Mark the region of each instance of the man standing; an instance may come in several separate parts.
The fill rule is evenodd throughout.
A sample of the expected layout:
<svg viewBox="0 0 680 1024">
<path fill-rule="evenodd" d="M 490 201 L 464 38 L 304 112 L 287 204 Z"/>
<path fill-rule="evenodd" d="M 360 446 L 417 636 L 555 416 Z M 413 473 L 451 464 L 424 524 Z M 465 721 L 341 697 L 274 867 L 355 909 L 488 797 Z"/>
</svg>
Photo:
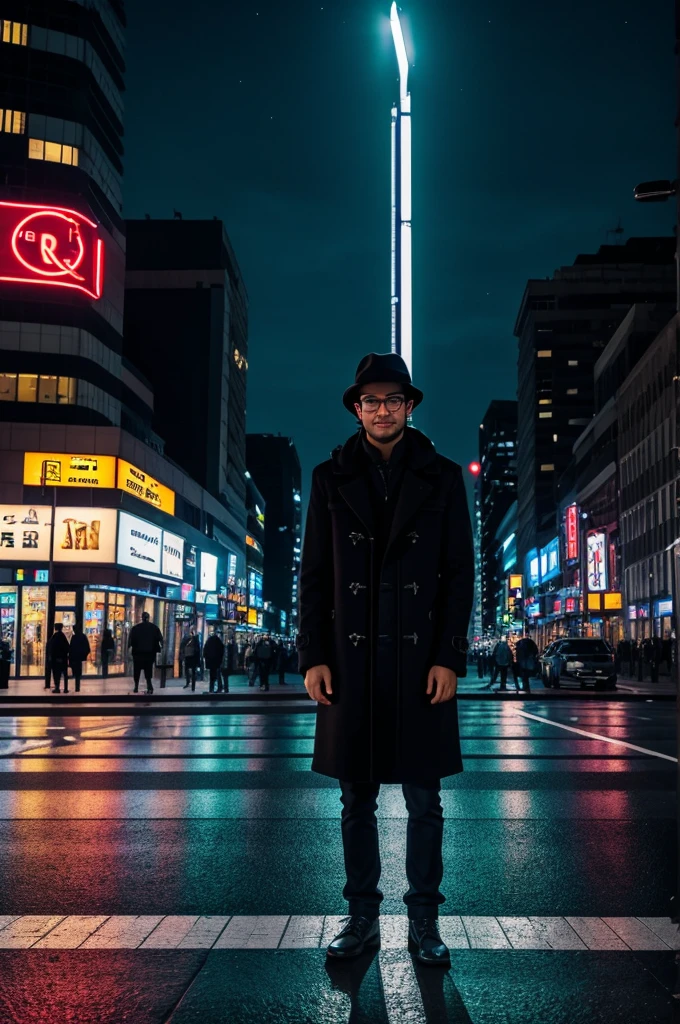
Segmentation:
<svg viewBox="0 0 680 1024">
<path fill-rule="evenodd" d="M 221 668 L 225 651 L 225 646 L 218 632 L 215 629 L 208 638 L 204 646 L 203 652 L 205 664 L 209 672 L 209 690 L 211 693 L 215 692 L 222 692 L 223 688 Z"/>
<path fill-rule="evenodd" d="M 187 688 L 191 685 L 192 692 L 195 692 L 196 680 L 196 671 L 200 663 L 200 650 L 199 641 L 194 629 L 190 629 L 189 635 L 184 638 L 180 647 L 180 652 L 184 661 L 185 677 L 186 681 L 184 687 Z"/>
<path fill-rule="evenodd" d="M 530 677 L 538 671 L 539 665 L 538 659 L 539 655 L 537 646 L 532 638 L 526 633 L 517 643 L 515 648 L 517 669 L 522 681 L 523 689 L 527 695 L 531 695 Z M 519 685 L 516 679 L 516 689 L 519 693 Z"/>
<path fill-rule="evenodd" d="M 272 665 L 275 654 L 275 650 L 273 644 L 268 636 L 265 635 L 260 638 L 255 647 L 255 657 L 260 680 L 260 690 L 269 690 L 269 675 L 272 669 Z"/>
<path fill-rule="evenodd" d="M 69 642 L 63 631 L 63 622 L 56 622 L 54 626 L 54 632 L 48 641 L 46 651 L 48 667 L 48 680 L 50 672 L 54 682 L 54 693 L 59 693 L 62 674 L 64 678 L 64 692 L 68 692 L 68 668 Z"/>
<path fill-rule="evenodd" d="M 68 660 L 72 671 L 76 692 L 80 692 L 83 663 L 91 653 L 89 641 L 87 637 L 79 626 L 75 626 L 69 646 Z M 65 683 L 64 692 L 68 692 L 68 679 L 66 676 Z"/>
<path fill-rule="evenodd" d="M 441 892 L 443 819 L 440 797 L 441 778 L 462 771 L 456 700 L 457 677 L 466 675 L 467 634 L 473 601 L 474 561 L 471 525 L 461 466 L 439 455 L 424 434 L 406 425 L 410 413 L 423 400 L 401 356 L 370 354 L 359 363 L 354 384 L 343 393 L 344 408 L 358 417 L 362 428 L 313 472 L 300 575 L 300 630 L 297 640 L 300 670 L 310 697 L 318 703 L 312 770 L 339 780 L 343 807 L 341 827 L 347 880 L 343 893 L 349 904 L 349 921 L 326 949 L 330 957 L 346 958 L 359 955 L 367 946 L 379 944 L 380 865 L 376 811 L 380 783 L 401 783 L 408 812 L 406 870 L 409 886 L 404 898 L 409 916 L 409 947 L 424 964 L 449 964 L 449 952 L 438 931 L 438 908 L 445 898 Z"/>
<path fill-rule="evenodd" d="M 133 658 L 134 693 L 138 692 L 141 672 L 144 671 L 147 687 L 147 693 L 153 693 L 152 677 L 156 654 L 162 649 L 163 637 L 159 628 L 150 621 L 149 613 L 145 612 L 142 615 L 142 621 L 134 626 L 130 632 L 129 639 L 129 645 Z"/>
</svg>

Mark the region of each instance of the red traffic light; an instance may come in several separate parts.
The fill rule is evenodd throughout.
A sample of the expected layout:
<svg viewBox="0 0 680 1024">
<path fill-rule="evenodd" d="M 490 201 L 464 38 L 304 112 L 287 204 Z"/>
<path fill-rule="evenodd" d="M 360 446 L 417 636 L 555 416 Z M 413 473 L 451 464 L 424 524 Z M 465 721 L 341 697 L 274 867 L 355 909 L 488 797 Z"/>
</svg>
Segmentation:
<svg viewBox="0 0 680 1024">
<path fill-rule="evenodd" d="M 475 476 L 479 474 L 481 467 L 478 462 L 471 462 L 468 467 L 469 472 Z"/>
</svg>

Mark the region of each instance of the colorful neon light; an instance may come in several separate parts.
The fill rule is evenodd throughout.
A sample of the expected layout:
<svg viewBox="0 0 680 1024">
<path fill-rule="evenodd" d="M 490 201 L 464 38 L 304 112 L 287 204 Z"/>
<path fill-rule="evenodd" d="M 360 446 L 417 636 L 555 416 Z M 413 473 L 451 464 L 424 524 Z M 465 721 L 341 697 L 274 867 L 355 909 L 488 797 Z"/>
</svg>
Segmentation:
<svg viewBox="0 0 680 1024">
<path fill-rule="evenodd" d="M 102 295 L 104 264 L 104 243 L 98 236 L 99 225 L 78 211 L 66 208 L 23 203 L 0 202 L 0 282 L 38 284 L 79 290 L 97 301 Z"/>
</svg>

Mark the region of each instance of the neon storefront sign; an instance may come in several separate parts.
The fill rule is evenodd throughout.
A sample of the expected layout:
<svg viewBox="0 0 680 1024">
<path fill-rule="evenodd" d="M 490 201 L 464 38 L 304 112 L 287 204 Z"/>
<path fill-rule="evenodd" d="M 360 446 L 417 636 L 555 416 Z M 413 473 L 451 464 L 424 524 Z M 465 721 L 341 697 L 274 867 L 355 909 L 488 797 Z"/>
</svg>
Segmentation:
<svg viewBox="0 0 680 1024">
<path fill-rule="evenodd" d="M 102 296 L 104 265 L 104 242 L 99 236 L 99 226 L 81 212 L 66 208 L 23 203 L 0 202 L 0 281 L 76 289 L 96 300 Z"/>
</svg>

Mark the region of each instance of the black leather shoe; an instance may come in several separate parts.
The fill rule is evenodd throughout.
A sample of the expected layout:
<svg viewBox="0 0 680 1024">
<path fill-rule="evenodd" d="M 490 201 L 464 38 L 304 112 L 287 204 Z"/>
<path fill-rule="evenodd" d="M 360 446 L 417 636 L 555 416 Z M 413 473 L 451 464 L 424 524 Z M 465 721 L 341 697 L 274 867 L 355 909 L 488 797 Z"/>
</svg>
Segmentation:
<svg viewBox="0 0 680 1024">
<path fill-rule="evenodd" d="M 372 920 L 362 915 L 351 915 L 342 929 L 327 947 L 327 956 L 337 958 L 349 958 L 358 956 L 363 953 L 366 947 L 375 947 L 380 945 L 380 933 L 379 918 Z"/>
<path fill-rule="evenodd" d="M 409 951 L 413 953 L 419 961 L 425 964 L 450 966 L 450 956 L 448 948 L 443 941 L 439 933 L 437 919 L 433 918 L 409 919 L 408 945 Z"/>
</svg>

